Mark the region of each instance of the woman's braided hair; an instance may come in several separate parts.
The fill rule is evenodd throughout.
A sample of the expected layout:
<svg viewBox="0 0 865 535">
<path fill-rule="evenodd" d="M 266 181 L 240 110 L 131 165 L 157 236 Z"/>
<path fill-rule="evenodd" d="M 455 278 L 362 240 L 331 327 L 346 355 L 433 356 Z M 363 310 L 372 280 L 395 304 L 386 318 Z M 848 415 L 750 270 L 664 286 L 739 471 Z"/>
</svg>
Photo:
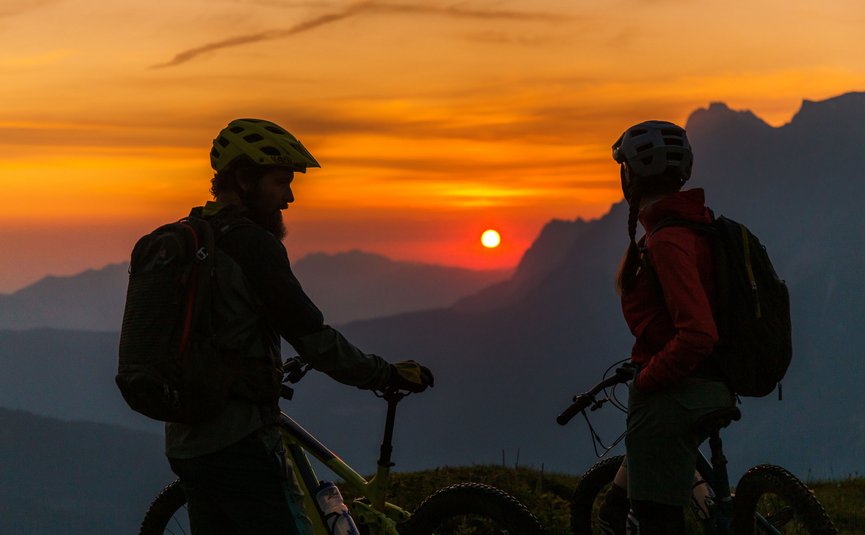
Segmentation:
<svg viewBox="0 0 865 535">
<path fill-rule="evenodd" d="M 640 263 L 640 252 L 636 240 L 636 230 L 640 208 L 640 196 L 635 196 L 629 205 L 628 222 L 628 226 L 629 244 L 625 254 L 620 263 L 616 277 L 616 284 L 618 292 L 622 294 L 632 289 L 636 280 L 636 276 Z"/>
<path fill-rule="evenodd" d="M 636 237 L 636 233 L 641 201 L 646 198 L 669 194 L 680 190 L 684 183 L 682 179 L 681 170 L 677 167 L 668 167 L 663 173 L 649 177 L 635 177 L 636 184 L 632 187 L 627 199 L 629 205 L 628 224 L 629 245 L 617 271 L 616 280 L 617 291 L 621 295 L 633 289 L 641 263 L 641 254 Z"/>
</svg>

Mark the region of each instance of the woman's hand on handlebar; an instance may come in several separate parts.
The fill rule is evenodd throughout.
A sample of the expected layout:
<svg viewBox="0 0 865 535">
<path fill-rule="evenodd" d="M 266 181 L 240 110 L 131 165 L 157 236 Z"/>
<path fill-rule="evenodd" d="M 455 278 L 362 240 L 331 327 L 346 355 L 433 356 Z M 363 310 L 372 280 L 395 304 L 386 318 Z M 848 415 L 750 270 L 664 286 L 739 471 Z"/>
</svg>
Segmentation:
<svg viewBox="0 0 865 535">
<path fill-rule="evenodd" d="M 615 374 L 618 378 L 619 377 L 626 380 L 625 381 L 635 380 L 640 370 L 640 365 L 633 363 L 629 361 L 624 363 L 616 369 Z"/>
</svg>

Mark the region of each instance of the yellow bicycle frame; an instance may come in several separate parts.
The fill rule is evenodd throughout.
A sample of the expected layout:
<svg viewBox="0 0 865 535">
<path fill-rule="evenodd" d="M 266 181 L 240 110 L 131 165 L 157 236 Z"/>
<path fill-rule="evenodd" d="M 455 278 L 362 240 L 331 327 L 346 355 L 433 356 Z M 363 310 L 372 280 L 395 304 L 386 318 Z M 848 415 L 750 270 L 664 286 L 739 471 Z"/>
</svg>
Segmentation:
<svg viewBox="0 0 865 535">
<path fill-rule="evenodd" d="M 282 440 L 286 456 L 303 491 L 305 509 L 312 523 L 314 535 L 328 535 L 328 531 L 317 506 L 313 494 L 319 482 L 306 452 L 326 466 L 360 497 L 365 498 L 368 502 L 356 499 L 346 504 L 356 522 L 362 523 L 368 527 L 371 535 L 398 535 L 397 524 L 406 520 L 411 516 L 408 512 L 386 501 L 390 468 L 390 462 L 379 463 L 375 476 L 367 480 L 359 474 L 292 419 L 283 413 L 280 425 Z"/>
</svg>

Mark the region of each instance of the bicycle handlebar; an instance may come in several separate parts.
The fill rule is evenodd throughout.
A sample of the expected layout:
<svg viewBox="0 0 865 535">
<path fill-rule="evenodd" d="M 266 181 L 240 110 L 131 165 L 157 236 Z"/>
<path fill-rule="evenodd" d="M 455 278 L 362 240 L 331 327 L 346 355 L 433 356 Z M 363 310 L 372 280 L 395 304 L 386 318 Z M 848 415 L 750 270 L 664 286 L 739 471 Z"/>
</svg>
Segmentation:
<svg viewBox="0 0 865 535">
<path fill-rule="evenodd" d="M 634 378 L 634 374 L 623 367 L 618 369 L 614 375 L 602 381 L 593 387 L 590 391 L 573 396 L 573 403 L 562 412 L 556 419 L 558 424 L 564 426 L 576 415 L 592 405 L 592 411 L 600 407 L 605 400 L 598 402 L 594 397 L 601 391 L 609 387 L 624 383 Z"/>
<path fill-rule="evenodd" d="M 284 383 L 297 384 L 311 368 L 309 364 L 304 362 L 299 356 L 295 356 L 286 360 L 283 364 L 283 371 L 284 377 L 280 396 L 285 399 L 291 400 L 293 395 L 293 388 Z M 412 393 L 412 392 L 387 386 L 380 389 L 373 390 L 374 394 L 390 402 L 392 400 L 397 402 Z"/>
</svg>

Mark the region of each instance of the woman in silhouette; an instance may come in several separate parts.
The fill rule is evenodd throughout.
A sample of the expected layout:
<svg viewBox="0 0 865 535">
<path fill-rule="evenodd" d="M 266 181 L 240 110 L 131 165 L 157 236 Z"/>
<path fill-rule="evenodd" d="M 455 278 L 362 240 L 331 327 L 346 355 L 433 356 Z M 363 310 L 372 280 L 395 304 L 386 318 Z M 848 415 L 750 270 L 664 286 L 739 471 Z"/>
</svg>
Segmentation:
<svg viewBox="0 0 865 535">
<path fill-rule="evenodd" d="M 609 533 L 636 533 L 643 535 L 684 533 L 684 508 L 691 498 L 698 445 L 702 439 L 691 432 L 691 424 L 703 414 L 734 404 L 733 394 L 712 369 L 709 357 L 719 336 L 712 312 L 715 299 L 714 270 L 709 236 L 682 225 L 662 225 L 671 219 L 708 223 L 712 221 L 711 211 L 705 206 L 703 189 L 681 190 L 691 174 L 693 154 L 684 129 L 670 122 L 648 121 L 629 127 L 613 145 L 613 159 L 620 164 L 622 190 L 629 207 L 628 229 L 630 243 L 618 271 L 616 280 L 625 320 L 635 338 L 630 360 L 639 370 L 630 386 L 625 460 L 599 514 Z M 638 221 L 647 233 L 637 242 L 636 238 Z"/>
</svg>

